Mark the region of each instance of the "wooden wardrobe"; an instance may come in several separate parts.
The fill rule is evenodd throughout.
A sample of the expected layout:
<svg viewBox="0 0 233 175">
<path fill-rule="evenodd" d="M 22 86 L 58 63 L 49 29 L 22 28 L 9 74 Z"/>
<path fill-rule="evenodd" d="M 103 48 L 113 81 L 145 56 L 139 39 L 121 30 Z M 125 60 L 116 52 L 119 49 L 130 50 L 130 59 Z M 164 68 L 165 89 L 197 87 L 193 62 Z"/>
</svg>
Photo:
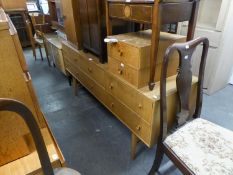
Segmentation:
<svg viewBox="0 0 233 175">
<path fill-rule="evenodd" d="M 82 46 L 85 51 L 89 51 L 93 53 L 99 57 L 101 63 L 103 63 L 107 61 L 107 50 L 106 45 L 104 42 L 104 38 L 107 36 L 106 31 L 106 22 L 105 18 L 106 14 L 105 7 L 105 1 L 103 0 L 78 0 L 77 9 L 79 13 L 80 25 L 81 28 Z M 135 30 L 135 25 L 129 22 L 115 21 L 113 25 L 113 34 L 117 34 L 122 33 L 131 32 Z"/>
<path fill-rule="evenodd" d="M 25 104 L 32 112 L 42 132 L 45 131 L 48 136 L 49 140 L 47 146 L 49 146 L 53 151 L 48 150 L 50 154 L 58 154 L 58 161 L 60 165 L 64 163 L 63 157 L 51 133 L 43 114 L 40 109 L 39 105 L 32 83 L 31 77 L 26 64 L 23 52 L 18 36 L 17 32 L 13 24 L 2 8 L 0 8 L 0 55 L 0 98 L 9 98 L 17 100 Z M 16 114 L 8 112 L 0 112 L 0 124 L 1 128 L 0 137 L 0 175 L 10 174 L 14 174 L 13 172 L 17 171 L 12 166 L 14 167 L 15 161 L 20 162 L 24 161 L 27 165 L 27 170 L 25 174 L 29 174 L 36 169 L 40 169 L 40 163 L 37 164 L 37 155 L 32 160 L 34 149 L 31 145 L 30 140 L 30 134 L 28 129 L 23 120 Z M 34 162 L 34 166 L 28 165 L 28 156 L 31 157 L 31 162 Z M 17 172 L 21 172 L 20 167 L 25 169 L 24 163 L 17 168 L 19 168 Z M 8 169 L 10 169 L 11 173 L 2 173 L 4 172 L 8 172 Z M 14 162 L 10 165 L 8 163 L 10 162 Z"/>
</svg>

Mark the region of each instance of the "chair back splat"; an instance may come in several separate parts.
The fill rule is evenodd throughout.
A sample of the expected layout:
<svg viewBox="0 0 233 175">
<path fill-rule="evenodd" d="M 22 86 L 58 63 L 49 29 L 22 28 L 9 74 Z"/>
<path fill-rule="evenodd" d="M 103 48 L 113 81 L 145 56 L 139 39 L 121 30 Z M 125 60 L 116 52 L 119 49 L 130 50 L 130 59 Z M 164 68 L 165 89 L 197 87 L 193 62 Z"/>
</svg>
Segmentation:
<svg viewBox="0 0 233 175">
<path fill-rule="evenodd" d="M 207 38 L 202 37 L 185 43 L 178 43 L 174 44 L 167 49 L 163 62 L 163 66 L 161 74 L 160 89 L 161 100 L 160 109 L 161 111 L 160 126 L 162 126 L 160 131 L 161 131 L 162 138 L 165 138 L 167 134 L 167 116 L 166 93 L 166 79 L 167 69 L 169 61 L 170 56 L 173 52 L 177 50 L 179 54 L 179 61 L 178 72 L 176 81 L 178 97 L 180 109 L 176 117 L 176 127 L 180 127 L 182 125 L 186 123 L 186 121 L 192 118 L 196 118 L 200 117 L 201 109 L 202 105 L 203 91 L 203 86 L 204 70 L 207 56 L 208 52 L 209 42 Z M 192 72 L 191 67 L 192 69 L 191 62 L 192 56 L 197 46 L 203 42 L 203 50 L 199 70 L 198 83 L 197 92 L 196 107 L 194 116 L 191 113 L 189 105 L 192 85 Z"/>
<path fill-rule="evenodd" d="M 194 174 L 192 170 L 174 154 L 173 150 L 167 146 L 166 142 L 170 137 L 173 141 L 172 135 L 179 131 L 177 129 L 181 126 L 185 127 L 189 125 L 185 123 L 189 120 L 193 121 L 189 123 L 190 125 L 194 121 L 197 121 L 201 119 L 194 120 L 191 119 L 199 118 L 201 113 L 203 94 L 203 82 L 206 60 L 208 52 L 209 45 L 209 41 L 206 37 L 202 37 L 185 43 L 178 43 L 174 44 L 167 49 L 165 55 L 163 62 L 161 73 L 160 88 L 160 131 L 158 139 L 155 159 L 152 167 L 148 175 L 154 175 L 154 173 L 158 171 L 162 161 L 164 153 L 166 154 L 181 171 L 183 173 L 187 175 L 192 175 Z M 176 120 L 175 127 L 176 131 L 168 136 L 167 114 L 166 85 L 166 78 L 168 65 L 170 57 L 177 50 L 179 54 L 179 63 L 177 76 L 176 81 L 178 99 L 180 108 L 176 116 Z M 191 110 L 189 105 L 192 88 L 192 77 L 193 79 L 191 61 L 193 54 L 199 44 L 203 44 L 202 54 L 199 69 L 198 81 L 196 93 L 196 106 L 194 114 Z"/>
</svg>

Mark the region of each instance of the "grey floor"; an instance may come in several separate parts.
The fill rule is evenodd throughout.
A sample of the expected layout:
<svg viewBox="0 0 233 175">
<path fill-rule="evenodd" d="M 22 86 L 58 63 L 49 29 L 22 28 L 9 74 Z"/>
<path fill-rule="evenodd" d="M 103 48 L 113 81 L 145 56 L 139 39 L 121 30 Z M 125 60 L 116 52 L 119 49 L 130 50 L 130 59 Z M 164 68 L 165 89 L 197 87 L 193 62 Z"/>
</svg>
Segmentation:
<svg viewBox="0 0 233 175">
<path fill-rule="evenodd" d="M 83 88 L 80 89 L 77 97 L 74 97 L 72 90 L 67 81 L 66 77 L 55 68 L 48 67 L 46 60 L 43 61 L 39 60 L 35 62 L 30 49 L 24 51 L 34 85 L 42 110 L 45 114 L 51 128 L 66 159 L 68 166 L 77 170 L 84 175 L 146 175 L 152 164 L 155 152 L 155 148 L 151 149 L 147 149 L 143 144 L 139 145 L 137 159 L 133 161 L 130 158 L 130 131 L 122 124 L 107 110 L 86 90 Z M 206 119 L 225 127 L 233 130 L 233 86 L 228 85 L 226 88 L 211 96 L 205 96 L 202 114 Z M 160 170 L 167 175 L 180 175 L 181 173 L 172 166 L 166 166 L 166 171 Z M 165 157 L 164 162 L 168 162 Z"/>
</svg>

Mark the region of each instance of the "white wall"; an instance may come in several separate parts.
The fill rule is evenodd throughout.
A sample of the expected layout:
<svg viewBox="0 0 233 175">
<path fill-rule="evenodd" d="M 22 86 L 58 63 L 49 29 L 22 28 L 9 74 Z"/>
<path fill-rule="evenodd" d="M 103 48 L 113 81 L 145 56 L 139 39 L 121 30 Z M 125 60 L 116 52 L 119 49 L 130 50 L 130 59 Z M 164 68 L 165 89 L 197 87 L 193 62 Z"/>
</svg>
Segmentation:
<svg viewBox="0 0 233 175">
<path fill-rule="evenodd" d="M 229 83 L 233 85 L 233 72 L 232 75 L 230 79 Z"/>
<path fill-rule="evenodd" d="M 221 44 L 220 44 L 218 56 L 217 55 L 218 60 L 215 60 L 215 64 L 216 71 L 214 72 L 213 73 L 210 79 L 210 83 L 211 83 L 209 91 L 210 94 L 225 87 L 229 82 L 230 77 L 231 77 L 233 66 L 233 19 L 232 21 L 233 13 L 233 1 L 231 1 L 228 14 L 226 20 L 226 22 L 224 30 L 222 36 Z"/>
</svg>

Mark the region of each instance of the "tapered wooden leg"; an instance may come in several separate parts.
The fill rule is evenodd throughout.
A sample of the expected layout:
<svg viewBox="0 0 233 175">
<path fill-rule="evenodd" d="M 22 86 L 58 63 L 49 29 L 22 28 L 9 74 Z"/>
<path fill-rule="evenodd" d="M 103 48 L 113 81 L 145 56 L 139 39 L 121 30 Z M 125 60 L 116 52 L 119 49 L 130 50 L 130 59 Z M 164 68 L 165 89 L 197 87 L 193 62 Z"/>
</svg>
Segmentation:
<svg viewBox="0 0 233 175">
<path fill-rule="evenodd" d="M 43 57 L 41 47 L 39 44 L 39 49 L 42 61 L 43 61 Z"/>
<path fill-rule="evenodd" d="M 37 57 L 36 59 L 36 50 L 35 45 L 32 45 L 33 56 L 34 56 L 36 62 Z"/>
<path fill-rule="evenodd" d="M 134 160 L 136 158 L 137 144 L 139 141 L 138 137 L 133 133 L 132 132 L 131 143 L 131 159 Z"/>
<path fill-rule="evenodd" d="M 73 91 L 75 96 L 77 96 L 78 83 L 76 79 L 73 77 L 73 82 L 72 80 L 73 84 Z"/>
<path fill-rule="evenodd" d="M 49 67 L 51 67 L 51 65 L 48 54 L 48 50 L 46 44 L 44 42 L 44 45 L 46 56 L 48 63 Z"/>
</svg>

